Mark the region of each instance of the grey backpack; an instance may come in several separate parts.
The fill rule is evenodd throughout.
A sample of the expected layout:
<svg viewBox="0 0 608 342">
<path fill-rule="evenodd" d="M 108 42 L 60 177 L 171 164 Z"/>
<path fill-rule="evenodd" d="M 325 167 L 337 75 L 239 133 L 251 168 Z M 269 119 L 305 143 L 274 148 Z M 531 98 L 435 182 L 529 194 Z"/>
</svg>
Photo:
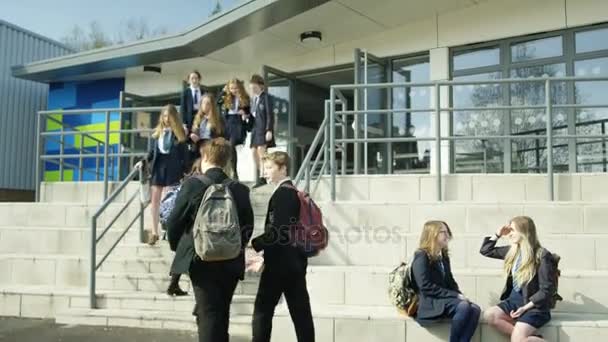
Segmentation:
<svg viewBox="0 0 608 342">
<path fill-rule="evenodd" d="M 199 180 L 208 185 L 198 209 L 193 227 L 193 233 L 195 252 L 202 261 L 220 261 L 233 259 L 239 256 L 242 250 L 241 239 L 241 232 L 238 217 L 237 209 L 235 201 L 229 189 L 229 184 L 233 181 L 229 178 L 221 183 L 215 183 L 206 176 L 196 176 Z"/>
</svg>

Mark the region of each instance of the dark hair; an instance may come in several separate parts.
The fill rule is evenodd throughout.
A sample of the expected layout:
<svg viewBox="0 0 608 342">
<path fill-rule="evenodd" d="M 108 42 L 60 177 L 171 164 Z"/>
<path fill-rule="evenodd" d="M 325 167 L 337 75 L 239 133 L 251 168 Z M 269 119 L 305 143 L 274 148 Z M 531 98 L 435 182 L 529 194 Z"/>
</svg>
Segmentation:
<svg viewBox="0 0 608 342">
<path fill-rule="evenodd" d="M 265 81 L 263 77 L 258 74 L 253 74 L 250 79 L 250 83 L 258 84 L 259 85 L 263 86 L 265 85 Z"/>
<path fill-rule="evenodd" d="M 188 82 L 191 74 L 196 74 L 198 76 L 199 80 L 201 79 L 201 75 L 199 71 L 195 70 L 192 70 L 192 71 L 188 73 L 186 77 L 186 81 Z"/>
</svg>

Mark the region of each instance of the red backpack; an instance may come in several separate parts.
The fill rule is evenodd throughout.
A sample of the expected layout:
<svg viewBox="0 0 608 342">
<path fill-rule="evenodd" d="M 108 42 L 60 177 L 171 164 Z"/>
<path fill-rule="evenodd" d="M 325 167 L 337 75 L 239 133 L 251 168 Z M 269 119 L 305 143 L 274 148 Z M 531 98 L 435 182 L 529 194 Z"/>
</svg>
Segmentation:
<svg viewBox="0 0 608 342">
<path fill-rule="evenodd" d="M 297 193 L 300 203 L 300 214 L 298 223 L 291 228 L 291 237 L 295 246 L 301 249 L 307 257 L 316 256 L 328 246 L 329 234 L 328 229 L 324 226 L 322 213 L 319 207 L 312 199 L 308 193 L 301 191 L 292 185 L 285 184 L 285 186 L 294 189 Z"/>
</svg>

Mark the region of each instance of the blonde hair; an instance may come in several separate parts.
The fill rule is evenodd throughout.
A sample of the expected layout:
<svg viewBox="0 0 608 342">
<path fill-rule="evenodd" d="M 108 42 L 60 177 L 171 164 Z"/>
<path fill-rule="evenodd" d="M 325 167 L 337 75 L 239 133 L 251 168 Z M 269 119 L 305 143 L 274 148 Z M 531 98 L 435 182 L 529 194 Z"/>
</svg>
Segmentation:
<svg viewBox="0 0 608 342">
<path fill-rule="evenodd" d="M 536 227 L 534 222 L 530 217 L 524 216 L 518 216 L 511 219 L 516 231 L 521 235 L 521 240 L 517 243 L 512 245 L 505 258 L 504 267 L 504 275 L 508 278 L 519 255 L 521 254 L 521 259 L 519 267 L 513 277 L 514 282 L 521 287 L 528 283 L 536 274 L 537 267 L 539 262 L 542 249 L 537 236 Z"/>
<path fill-rule="evenodd" d="M 205 93 L 201 98 L 199 105 L 199 109 L 194 119 L 193 124 L 193 130 L 197 135 L 201 123 L 204 117 L 207 117 L 207 124 L 210 129 L 218 136 L 222 136 L 224 132 L 224 126 L 219 113 L 215 104 L 215 99 L 212 94 Z M 210 101 L 211 107 L 210 113 L 204 113 L 202 104 L 205 97 Z"/>
<path fill-rule="evenodd" d="M 158 123 L 152 136 L 153 138 L 157 139 L 162 135 L 164 128 L 170 128 L 173 133 L 180 143 L 186 141 L 186 136 L 179 113 L 174 105 L 168 104 L 162 108 Z M 169 127 L 165 126 L 162 117 L 166 112 L 169 117 Z"/>
<path fill-rule="evenodd" d="M 446 222 L 442 221 L 435 220 L 431 220 L 426 222 L 423 227 L 422 233 L 420 239 L 419 245 L 419 249 L 425 251 L 428 256 L 431 260 L 439 260 L 442 256 L 447 257 L 448 255 L 448 247 L 442 248 L 437 244 L 437 238 L 439 235 L 442 228 L 445 227 L 447 231 L 450 238 L 452 237 L 452 233 L 449 227 Z"/>
<path fill-rule="evenodd" d="M 285 152 L 281 151 L 274 151 L 276 152 L 267 153 L 263 156 L 262 160 L 263 162 L 268 161 L 270 161 L 277 165 L 280 168 L 284 166 L 286 169 L 287 174 L 289 173 L 290 165 L 291 163 L 289 155 Z"/>
<path fill-rule="evenodd" d="M 238 90 L 238 98 L 240 107 L 245 107 L 249 105 L 249 97 L 246 91 L 245 91 L 243 83 L 237 78 L 233 78 L 226 84 L 223 99 L 223 105 L 224 109 L 230 110 L 232 108 L 234 99 L 233 100 L 233 96 L 230 92 L 230 85 L 235 84 Z"/>
</svg>

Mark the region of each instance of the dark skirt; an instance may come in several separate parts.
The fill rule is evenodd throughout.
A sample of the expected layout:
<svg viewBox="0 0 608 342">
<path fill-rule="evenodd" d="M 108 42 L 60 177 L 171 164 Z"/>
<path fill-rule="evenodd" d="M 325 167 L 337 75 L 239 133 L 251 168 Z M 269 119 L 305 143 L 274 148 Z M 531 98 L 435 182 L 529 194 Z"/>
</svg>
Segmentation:
<svg viewBox="0 0 608 342">
<path fill-rule="evenodd" d="M 543 311 L 535 309 L 531 309 L 526 311 L 523 315 L 516 319 L 517 322 L 527 323 L 537 329 L 538 329 L 550 321 L 551 317 L 550 311 Z M 498 306 L 505 314 L 510 315 L 510 311 L 515 311 L 521 307 L 525 305 L 521 292 L 515 291 L 511 291 L 511 292 L 508 298 L 500 302 Z"/>
<path fill-rule="evenodd" d="M 265 127 L 265 123 L 257 121 L 256 120 L 251 134 L 250 148 L 251 147 L 265 146 L 268 148 L 276 147 L 274 133 L 271 141 L 267 142 L 265 137 L 266 133 Z"/>
<path fill-rule="evenodd" d="M 153 165 L 151 180 L 151 185 L 163 187 L 173 185 L 178 183 L 182 177 L 183 170 L 181 170 L 181 167 L 177 167 L 174 165 L 170 165 L 170 162 L 174 161 L 174 158 L 172 158 L 167 154 L 158 153 L 155 161 Z"/>
<path fill-rule="evenodd" d="M 226 124 L 225 135 L 226 139 L 230 141 L 233 146 L 239 145 L 244 143 L 246 135 L 245 126 L 244 128 L 243 122 L 240 115 L 226 115 Z"/>
</svg>

